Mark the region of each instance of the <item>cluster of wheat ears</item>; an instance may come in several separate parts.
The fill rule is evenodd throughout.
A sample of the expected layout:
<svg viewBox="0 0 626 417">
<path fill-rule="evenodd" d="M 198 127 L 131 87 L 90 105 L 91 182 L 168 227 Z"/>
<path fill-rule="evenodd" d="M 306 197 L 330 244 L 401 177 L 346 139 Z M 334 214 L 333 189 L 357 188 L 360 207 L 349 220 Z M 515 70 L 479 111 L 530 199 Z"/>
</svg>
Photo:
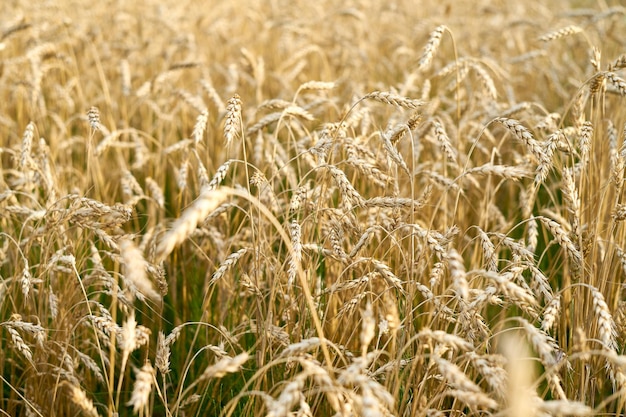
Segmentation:
<svg viewBox="0 0 626 417">
<path fill-rule="evenodd" d="M 621 415 L 626 411 L 626 297 L 626 200 L 626 9 L 606 1 L 476 2 L 348 1 L 103 1 L 98 3 L 2 1 L 0 28 L 0 416 L 435 416 L 492 415 L 496 416 Z"/>
</svg>

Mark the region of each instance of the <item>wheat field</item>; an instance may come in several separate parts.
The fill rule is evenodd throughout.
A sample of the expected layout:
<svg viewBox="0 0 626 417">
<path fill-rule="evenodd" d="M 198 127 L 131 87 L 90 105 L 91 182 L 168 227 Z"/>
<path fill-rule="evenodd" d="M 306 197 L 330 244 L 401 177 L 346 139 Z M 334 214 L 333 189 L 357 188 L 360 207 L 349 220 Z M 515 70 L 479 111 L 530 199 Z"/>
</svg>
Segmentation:
<svg viewBox="0 0 626 417">
<path fill-rule="evenodd" d="M 616 416 L 626 413 L 626 223 L 626 9 L 613 0 L 495 1 L 242 0 L 43 1 L 0 2 L 0 257 L 0 416 L 365 416 Z"/>
</svg>

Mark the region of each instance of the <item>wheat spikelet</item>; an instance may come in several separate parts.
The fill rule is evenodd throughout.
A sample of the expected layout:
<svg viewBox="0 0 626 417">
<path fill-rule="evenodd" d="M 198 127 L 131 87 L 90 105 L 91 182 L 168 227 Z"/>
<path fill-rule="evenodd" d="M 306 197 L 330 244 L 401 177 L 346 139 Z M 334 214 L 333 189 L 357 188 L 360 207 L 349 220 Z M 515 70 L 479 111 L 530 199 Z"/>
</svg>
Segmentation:
<svg viewBox="0 0 626 417">
<path fill-rule="evenodd" d="M 433 59 L 434 55 L 438 49 L 441 42 L 442 36 L 445 31 L 449 29 L 444 25 L 440 25 L 431 33 L 418 64 L 418 70 L 423 71 L 429 67 Z"/>
<path fill-rule="evenodd" d="M 563 28 L 548 33 L 538 38 L 538 40 L 543 42 L 547 42 L 555 40 L 575 34 L 580 33 L 584 30 L 576 25 L 570 25 Z"/>
</svg>

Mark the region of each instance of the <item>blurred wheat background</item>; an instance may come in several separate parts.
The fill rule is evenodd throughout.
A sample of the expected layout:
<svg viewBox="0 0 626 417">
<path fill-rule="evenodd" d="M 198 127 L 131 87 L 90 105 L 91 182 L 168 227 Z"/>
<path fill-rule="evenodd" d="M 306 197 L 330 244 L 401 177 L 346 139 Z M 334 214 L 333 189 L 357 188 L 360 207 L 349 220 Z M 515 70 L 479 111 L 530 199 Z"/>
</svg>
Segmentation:
<svg viewBox="0 0 626 417">
<path fill-rule="evenodd" d="M 624 414 L 626 397 L 625 315 L 626 245 L 624 178 L 626 155 L 626 9 L 613 0 L 547 1 L 264 1 L 44 1 L 2 1 L 0 9 L 0 415 L 7 416 L 488 416 L 615 416 Z"/>
</svg>

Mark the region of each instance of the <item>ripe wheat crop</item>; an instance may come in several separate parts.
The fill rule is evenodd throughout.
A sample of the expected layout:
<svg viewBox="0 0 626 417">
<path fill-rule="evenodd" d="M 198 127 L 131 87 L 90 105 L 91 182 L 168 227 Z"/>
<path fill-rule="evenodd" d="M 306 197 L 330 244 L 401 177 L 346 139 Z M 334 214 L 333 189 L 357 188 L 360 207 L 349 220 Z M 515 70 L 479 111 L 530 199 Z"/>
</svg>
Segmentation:
<svg viewBox="0 0 626 417">
<path fill-rule="evenodd" d="M 399 416 L 612 416 L 626 413 L 626 206 L 624 181 L 626 158 L 626 10 L 615 1 L 490 2 L 388 1 L 199 1 L 65 2 L 0 2 L 0 268 L 0 414 L 8 416 Z"/>
</svg>

